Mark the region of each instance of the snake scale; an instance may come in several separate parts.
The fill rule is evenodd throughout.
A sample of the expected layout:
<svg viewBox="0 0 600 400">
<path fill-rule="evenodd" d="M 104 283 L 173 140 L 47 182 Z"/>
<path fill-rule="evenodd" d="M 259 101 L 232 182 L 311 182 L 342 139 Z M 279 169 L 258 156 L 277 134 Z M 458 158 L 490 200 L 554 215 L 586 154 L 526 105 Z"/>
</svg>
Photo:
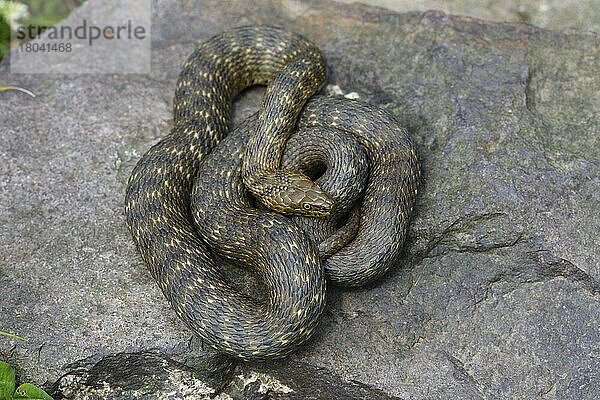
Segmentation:
<svg viewBox="0 0 600 400">
<path fill-rule="evenodd" d="M 314 96 L 325 80 L 325 64 L 318 48 L 301 36 L 275 27 L 249 26 L 226 31 L 201 44 L 186 61 L 178 78 L 174 101 L 174 126 L 169 134 L 145 153 L 132 171 L 126 192 L 125 207 L 128 226 L 140 254 L 163 293 L 181 319 L 206 342 L 219 351 L 245 360 L 263 360 L 284 357 L 308 339 L 314 331 L 325 304 L 326 278 L 339 285 L 359 286 L 377 279 L 397 262 L 416 195 L 419 173 L 416 151 L 407 134 L 392 115 L 379 108 L 348 99 Z M 319 137 L 325 130 L 335 128 L 342 135 L 351 135 L 363 148 L 368 160 L 368 181 L 360 196 L 362 200 L 350 213 L 358 223 L 356 234 L 345 247 L 326 254 L 291 218 L 265 208 L 293 215 L 324 217 L 341 213 L 331 195 L 298 169 L 278 168 L 286 143 L 295 126 L 299 133 L 312 131 L 312 148 L 319 148 Z M 266 285 L 266 301 L 261 302 L 241 293 L 227 280 L 221 266 L 223 255 L 255 271 Z M 258 113 L 229 135 L 232 102 L 241 91 L 253 85 L 268 85 Z M 295 149 L 302 148 L 303 139 L 296 139 Z M 309 157 L 297 150 L 296 158 Z M 262 206 L 254 207 L 253 198 Z"/>
</svg>

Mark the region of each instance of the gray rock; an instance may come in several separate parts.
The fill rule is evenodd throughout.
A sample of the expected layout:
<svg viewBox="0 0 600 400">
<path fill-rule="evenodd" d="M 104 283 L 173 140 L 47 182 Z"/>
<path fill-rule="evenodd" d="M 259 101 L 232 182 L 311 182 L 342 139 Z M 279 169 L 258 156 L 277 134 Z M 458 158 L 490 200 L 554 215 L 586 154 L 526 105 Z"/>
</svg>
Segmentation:
<svg viewBox="0 0 600 400">
<path fill-rule="evenodd" d="M 444 0 L 421 0 L 417 2 L 409 0 L 360 0 L 361 3 L 382 7 L 399 12 L 414 11 L 440 10 L 450 14 L 464 15 L 487 20 L 502 22 L 524 22 L 544 28 L 556 30 L 571 29 L 600 32 L 600 10 L 595 0 L 530 0 L 526 2 L 518 0 L 506 0 L 498 2 L 465 0 L 448 1 Z M 354 3 L 354 0 L 336 0 L 345 3 Z"/>
<path fill-rule="evenodd" d="M 600 40 L 596 34 L 551 32 L 522 24 L 497 24 L 435 12 L 398 14 L 364 6 L 314 2 L 231 2 L 226 8 L 219 1 L 156 2 L 153 32 L 153 72 L 149 75 L 38 76 L 9 74 L 5 60 L 0 81 L 26 87 L 38 94 L 35 100 L 17 92 L 0 92 L 3 102 L 0 142 L 0 245 L 2 257 L 0 264 L 0 329 L 28 337 L 27 343 L 0 338 L 0 358 L 14 364 L 22 380 L 48 384 L 73 371 L 64 367 L 83 358 L 101 363 L 134 357 L 115 353 L 145 354 L 150 349 L 160 349 L 159 356 L 174 360 L 169 371 L 203 371 L 198 379 L 212 389 L 222 386 L 232 398 L 332 398 L 336 392 L 348 398 L 463 399 L 493 398 L 595 399 L 600 396 L 599 326 L 600 226 L 600 146 L 598 142 L 600 101 Z M 424 177 L 402 264 L 375 285 L 355 291 L 332 289 L 320 330 L 307 346 L 285 362 L 238 366 L 232 382 L 223 383 L 231 366 L 190 341 L 191 333 L 175 317 L 137 255 L 124 223 L 123 194 L 128 174 L 140 155 L 170 129 L 173 87 L 181 64 L 197 42 L 232 26 L 250 23 L 276 24 L 303 33 L 323 48 L 331 71 L 329 82 L 393 112 L 409 129 L 418 146 Z M 255 109 L 261 92 L 257 89 L 244 96 L 237 108 L 238 119 Z M 107 12 L 105 2 L 91 0 L 83 6 Z M 83 370 L 94 369 L 90 360 Z M 211 367 L 223 372 L 211 375 Z"/>
<path fill-rule="evenodd" d="M 123 353 L 107 356 L 99 360 L 89 359 L 79 361 L 65 367 L 70 371 L 61 377 L 52 385 L 50 392 L 55 399 L 95 399 L 124 400 L 135 398 L 151 399 L 178 398 L 211 399 L 215 398 L 254 400 L 265 400 L 277 398 L 312 398 L 377 399 L 386 400 L 395 399 L 381 391 L 357 382 L 346 382 L 330 371 L 297 362 L 285 362 L 268 365 L 242 365 L 235 368 L 233 363 L 222 356 L 207 357 L 192 363 L 180 363 L 157 351 L 143 351 L 136 353 Z M 290 382 L 289 376 L 295 377 Z"/>
<path fill-rule="evenodd" d="M 193 394 L 198 398 L 212 398 L 231 381 L 235 364 L 230 360 L 225 360 L 223 356 L 207 357 L 201 363 L 210 368 L 205 371 L 194 368 L 199 364 L 189 365 L 180 363 L 157 351 L 143 351 L 135 353 L 121 353 L 104 357 L 99 360 L 87 359 L 71 364 L 65 368 L 71 371 L 62 376 L 52 385 L 51 392 L 54 399 L 123 399 L 140 398 L 147 399 L 182 398 Z"/>
</svg>

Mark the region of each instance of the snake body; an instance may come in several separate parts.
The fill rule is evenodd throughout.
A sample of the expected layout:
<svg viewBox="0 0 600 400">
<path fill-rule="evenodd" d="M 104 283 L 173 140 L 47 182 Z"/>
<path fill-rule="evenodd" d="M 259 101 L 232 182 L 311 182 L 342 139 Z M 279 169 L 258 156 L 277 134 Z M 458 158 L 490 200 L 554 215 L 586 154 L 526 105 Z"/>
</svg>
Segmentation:
<svg viewBox="0 0 600 400">
<path fill-rule="evenodd" d="M 329 218 L 307 218 L 299 216 L 292 217 L 293 221 L 304 230 L 318 247 L 320 258 L 325 259 L 336 253 L 354 239 L 358 230 L 360 221 L 360 208 L 358 203 L 363 193 L 369 178 L 369 160 L 365 150 L 354 135 L 330 127 L 313 127 L 293 134 L 288 140 L 281 162 L 281 169 L 298 169 L 312 177 L 316 177 L 315 183 L 334 199 L 336 206 Z"/>
<path fill-rule="evenodd" d="M 322 56 L 314 45 L 299 35 L 270 27 L 241 27 L 221 34 L 200 45 L 186 61 L 179 76 L 174 101 L 174 125 L 170 134 L 155 145 L 141 158 L 132 172 L 126 192 L 125 207 L 128 225 L 142 258 L 179 317 L 204 340 L 221 352 L 244 359 L 262 360 L 286 356 L 314 333 L 325 302 L 325 266 L 329 278 L 340 284 L 353 286 L 372 281 L 387 271 L 397 260 L 415 197 L 419 172 L 415 151 L 404 129 L 386 112 L 361 103 L 317 97 L 304 104 L 322 84 L 324 73 Z M 302 172 L 277 169 L 285 143 L 295 123 L 301 128 L 334 126 L 356 136 L 370 158 L 370 177 L 360 209 L 360 225 L 354 241 L 323 261 L 315 244 L 298 226 L 285 216 L 247 206 L 248 190 L 269 208 L 276 209 L 284 202 L 296 203 L 283 211 L 293 214 L 326 215 L 334 212 L 333 200 Z M 251 267 L 262 276 L 268 292 L 266 303 L 260 303 L 236 291 L 223 275 L 218 255 L 225 255 Z M 269 85 L 257 118 L 247 124 L 250 134 L 243 131 L 228 138 L 232 100 L 244 89 L 255 84 Z M 229 153 L 231 161 L 218 160 L 224 153 Z M 243 211 L 231 205 L 242 205 Z"/>
</svg>

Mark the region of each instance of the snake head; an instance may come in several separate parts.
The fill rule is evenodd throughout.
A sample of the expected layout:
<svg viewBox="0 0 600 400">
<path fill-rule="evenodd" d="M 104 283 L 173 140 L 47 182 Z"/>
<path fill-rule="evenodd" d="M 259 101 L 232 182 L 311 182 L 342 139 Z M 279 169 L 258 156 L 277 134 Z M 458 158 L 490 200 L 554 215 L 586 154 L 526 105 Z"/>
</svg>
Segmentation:
<svg viewBox="0 0 600 400">
<path fill-rule="evenodd" d="M 335 202 L 329 194 L 324 191 L 307 176 L 301 172 L 294 170 L 284 170 L 271 171 L 264 173 L 251 185 L 250 190 L 261 203 L 274 211 L 286 214 L 307 216 L 314 217 L 328 217 L 332 212 L 335 206 Z M 252 190 L 255 188 L 259 188 L 259 190 Z"/>
</svg>

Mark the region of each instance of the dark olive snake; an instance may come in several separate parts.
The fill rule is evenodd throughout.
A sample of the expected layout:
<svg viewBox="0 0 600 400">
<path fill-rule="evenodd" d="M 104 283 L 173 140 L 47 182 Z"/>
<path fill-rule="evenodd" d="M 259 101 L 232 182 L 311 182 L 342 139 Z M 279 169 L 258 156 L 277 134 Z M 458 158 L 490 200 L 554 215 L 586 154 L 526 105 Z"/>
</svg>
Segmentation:
<svg viewBox="0 0 600 400">
<path fill-rule="evenodd" d="M 142 258 L 179 317 L 206 342 L 219 351 L 241 359 L 262 360 L 286 356 L 311 336 L 317 325 L 325 303 L 325 278 L 338 285 L 356 286 L 375 281 L 397 262 L 417 191 L 419 170 L 416 152 L 404 128 L 386 111 L 354 100 L 314 96 L 325 80 L 325 65 L 319 49 L 301 36 L 273 27 L 253 26 L 233 29 L 202 43 L 186 61 L 178 78 L 174 101 L 174 125 L 170 134 L 148 150 L 133 169 L 126 192 L 125 207 L 128 225 Z M 353 185 L 347 176 L 360 177 L 361 151 L 353 151 L 333 176 L 334 167 L 329 165 L 317 185 L 304 173 L 331 156 L 325 143 L 351 143 L 354 139 L 368 159 L 368 181 L 363 191 L 357 182 L 352 199 L 343 197 L 341 186 Z M 266 301 L 260 302 L 237 291 L 225 276 L 220 265 L 223 256 L 255 271 L 266 285 Z M 247 86 L 268 85 L 259 111 L 229 135 L 231 103 Z M 295 127 L 298 131 L 288 144 L 292 168 L 279 169 L 286 143 Z M 309 215 L 308 221 L 298 222 L 266 208 L 290 215 Z M 335 231 L 348 213 L 356 223 Z M 334 233 L 335 241 L 322 236 L 324 232 Z M 331 128 L 338 132 L 325 141 Z M 320 223 L 316 217 L 331 218 Z"/>
</svg>

